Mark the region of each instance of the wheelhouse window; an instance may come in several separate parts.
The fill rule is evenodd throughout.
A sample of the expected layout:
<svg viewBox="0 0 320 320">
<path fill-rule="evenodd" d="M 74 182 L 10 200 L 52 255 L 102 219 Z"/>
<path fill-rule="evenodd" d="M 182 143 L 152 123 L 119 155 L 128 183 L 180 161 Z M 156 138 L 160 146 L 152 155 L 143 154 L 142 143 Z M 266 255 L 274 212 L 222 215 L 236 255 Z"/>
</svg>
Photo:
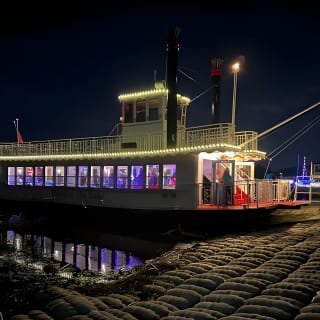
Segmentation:
<svg viewBox="0 0 320 320">
<path fill-rule="evenodd" d="M 15 171 L 15 167 L 8 167 L 8 177 L 7 181 L 8 185 L 15 185 L 16 183 Z"/>
<path fill-rule="evenodd" d="M 78 171 L 78 186 L 81 187 L 87 187 L 88 185 L 88 166 L 79 166 Z"/>
<path fill-rule="evenodd" d="M 56 181 L 55 185 L 58 186 L 64 186 L 65 170 L 64 166 L 57 166 L 56 168 L 56 172 L 55 176 L 56 180 L 54 181 Z"/>
<path fill-rule="evenodd" d="M 127 189 L 128 187 L 128 166 L 118 166 L 117 169 L 117 189 Z"/>
<path fill-rule="evenodd" d="M 163 189 L 175 189 L 176 187 L 176 164 L 164 164 L 163 167 Z"/>
<path fill-rule="evenodd" d="M 149 189 L 158 189 L 159 187 L 159 165 L 147 165 L 146 168 L 146 188 Z"/>
<path fill-rule="evenodd" d="M 100 166 L 91 166 L 90 177 L 90 187 L 95 188 L 100 188 Z"/>
<path fill-rule="evenodd" d="M 103 169 L 103 187 L 106 188 L 114 188 L 114 167 L 112 166 L 104 166 Z"/>
<path fill-rule="evenodd" d="M 142 189 L 143 185 L 143 166 L 131 166 L 131 189 Z"/>
<path fill-rule="evenodd" d="M 136 104 L 136 122 L 145 122 L 146 120 L 146 110 L 147 108 L 146 101 L 137 101 Z"/>
<path fill-rule="evenodd" d="M 53 166 L 46 166 L 45 169 L 45 186 L 53 186 Z"/>
<path fill-rule="evenodd" d="M 24 183 L 24 167 L 17 167 L 17 176 L 16 185 L 23 185 Z"/>
<path fill-rule="evenodd" d="M 67 176 L 67 187 L 75 187 L 76 185 L 76 166 L 67 166 L 66 170 Z"/>
<path fill-rule="evenodd" d="M 127 103 L 123 105 L 124 113 L 124 122 L 127 123 L 132 123 L 133 121 L 134 109 L 134 105 L 131 103 Z"/>
<path fill-rule="evenodd" d="M 159 120 L 160 101 L 159 99 L 152 99 L 150 100 L 149 101 L 149 121 L 152 121 Z"/>
<path fill-rule="evenodd" d="M 35 186 L 43 186 L 44 184 L 44 179 L 43 175 L 44 171 L 44 167 L 40 166 L 42 167 L 35 167 L 35 180 L 34 182 Z"/>
</svg>

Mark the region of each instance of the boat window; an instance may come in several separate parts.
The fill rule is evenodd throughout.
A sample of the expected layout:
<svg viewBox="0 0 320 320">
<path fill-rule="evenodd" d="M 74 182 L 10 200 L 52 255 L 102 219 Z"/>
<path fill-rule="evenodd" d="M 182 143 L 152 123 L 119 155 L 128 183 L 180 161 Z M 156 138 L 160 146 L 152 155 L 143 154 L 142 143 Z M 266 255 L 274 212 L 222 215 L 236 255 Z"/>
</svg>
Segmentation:
<svg viewBox="0 0 320 320">
<path fill-rule="evenodd" d="M 106 188 L 114 188 L 114 167 L 112 166 L 104 166 L 103 169 L 103 187 Z"/>
<path fill-rule="evenodd" d="M 53 166 L 46 166 L 45 169 L 45 186 L 53 186 Z"/>
<path fill-rule="evenodd" d="M 136 122 L 145 122 L 146 120 L 146 101 L 137 101 L 136 106 Z"/>
<path fill-rule="evenodd" d="M 149 101 L 149 121 L 152 121 L 159 120 L 159 114 L 160 104 L 160 100 L 158 99 L 152 99 L 150 100 Z"/>
<path fill-rule="evenodd" d="M 17 179 L 16 184 L 19 185 L 23 185 L 24 181 L 24 167 L 17 167 Z"/>
<path fill-rule="evenodd" d="M 175 189 L 176 185 L 176 165 L 174 164 L 164 164 L 163 167 L 163 189 Z"/>
<path fill-rule="evenodd" d="M 70 187 L 75 187 L 76 185 L 76 166 L 67 166 L 67 186 Z"/>
<path fill-rule="evenodd" d="M 143 183 L 143 166 L 132 166 L 131 169 L 131 189 L 142 189 Z"/>
<path fill-rule="evenodd" d="M 34 172 L 33 167 L 26 167 L 26 174 L 25 181 L 25 185 L 32 186 L 33 186 L 33 174 Z"/>
<path fill-rule="evenodd" d="M 55 181 L 55 185 L 58 186 L 64 186 L 64 177 L 65 175 L 64 170 L 64 166 L 57 166 L 56 168 Z"/>
<path fill-rule="evenodd" d="M 128 104 L 124 104 L 124 122 L 127 123 L 132 123 L 133 121 L 133 115 L 134 105 L 131 103 L 126 103 Z"/>
<path fill-rule="evenodd" d="M 35 183 L 34 181 L 35 186 L 43 186 L 44 184 L 44 177 L 43 179 L 44 168 L 42 167 L 35 167 Z"/>
<path fill-rule="evenodd" d="M 147 165 L 146 174 L 146 188 L 149 189 L 158 189 L 159 183 L 159 165 Z"/>
<path fill-rule="evenodd" d="M 91 173 L 90 182 L 90 187 L 96 188 L 100 188 L 100 166 L 91 166 L 91 170 L 90 175 Z"/>
<path fill-rule="evenodd" d="M 88 166 L 79 166 L 78 171 L 79 176 L 78 177 L 78 186 L 81 187 L 87 187 L 88 185 Z"/>
<path fill-rule="evenodd" d="M 118 166 L 117 169 L 117 188 L 120 189 L 124 189 L 128 188 L 128 166 Z"/>
<path fill-rule="evenodd" d="M 16 180 L 15 179 L 15 167 L 8 167 L 8 179 L 7 181 L 8 185 L 15 185 Z"/>
</svg>

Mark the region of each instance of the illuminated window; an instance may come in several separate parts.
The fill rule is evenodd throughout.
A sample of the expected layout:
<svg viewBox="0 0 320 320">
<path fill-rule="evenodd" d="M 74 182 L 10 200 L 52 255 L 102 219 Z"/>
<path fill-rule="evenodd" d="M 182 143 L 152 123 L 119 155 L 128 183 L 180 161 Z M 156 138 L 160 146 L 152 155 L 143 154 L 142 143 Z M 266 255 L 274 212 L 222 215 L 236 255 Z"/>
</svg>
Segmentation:
<svg viewBox="0 0 320 320">
<path fill-rule="evenodd" d="M 100 188 L 100 166 L 91 166 L 90 179 L 90 187 L 96 188 Z"/>
<path fill-rule="evenodd" d="M 128 188 L 128 166 L 118 166 L 117 169 L 117 188 L 120 189 L 124 189 Z"/>
<path fill-rule="evenodd" d="M 104 166 L 103 169 L 103 187 L 106 188 L 114 188 L 114 167 L 112 166 Z"/>
<path fill-rule="evenodd" d="M 55 185 L 58 186 L 64 186 L 64 176 L 65 178 L 64 166 L 57 166 L 56 169 L 56 173 L 55 177 L 56 177 Z"/>
<path fill-rule="evenodd" d="M 78 171 L 78 186 L 81 187 L 87 187 L 88 185 L 88 166 L 79 166 Z"/>
<path fill-rule="evenodd" d="M 44 179 L 43 175 L 44 171 L 44 167 L 35 167 L 35 183 L 34 181 L 35 186 L 43 186 L 44 184 Z"/>
<path fill-rule="evenodd" d="M 163 189 L 175 189 L 176 187 L 176 165 L 174 164 L 164 164 L 163 167 Z"/>
<path fill-rule="evenodd" d="M 24 183 L 24 167 L 17 167 L 16 185 L 23 185 Z"/>
<path fill-rule="evenodd" d="M 45 169 L 45 186 L 53 186 L 53 166 L 46 166 Z"/>
<path fill-rule="evenodd" d="M 33 167 L 26 167 L 25 170 L 26 175 L 25 178 L 25 185 L 32 186 L 33 186 L 33 174 L 34 172 Z"/>
<path fill-rule="evenodd" d="M 67 187 L 75 187 L 76 185 L 76 166 L 67 166 Z"/>
<path fill-rule="evenodd" d="M 142 189 L 143 183 L 143 166 L 131 166 L 131 189 Z"/>
<path fill-rule="evenodd" d="M 145 122 L 146 120 L 146 101 L 137 101 L 136 106 L 136 122 Z"/>
<path fill-rule="evenodd" d="M 8 185 L 15 185 L 16 180 L 15 177 L 15 167 L 8 167 L 8 179 L 7 181 Z"/>
<path fill-rule="evenodd" d="M 159 165 L 147 165 L 146 170 L 146 188 L 149 189 L 158 189 L 159 185 Z"/>
</svg>

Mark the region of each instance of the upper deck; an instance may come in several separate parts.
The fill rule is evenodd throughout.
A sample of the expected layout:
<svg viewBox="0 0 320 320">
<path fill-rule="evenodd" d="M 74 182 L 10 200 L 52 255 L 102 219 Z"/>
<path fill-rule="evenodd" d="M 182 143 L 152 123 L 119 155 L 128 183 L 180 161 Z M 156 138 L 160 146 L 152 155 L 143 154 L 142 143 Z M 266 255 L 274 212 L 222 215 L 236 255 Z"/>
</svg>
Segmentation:
<svg viewBox="0 0 320 320">
<path fill-rule="evenodd" d="M 139 135 L 135 136 L 122 134 L 102 137 L 95 137 L 38 141 L 31 141 L 23 144 L 13 143 L 0 143 L 0 161 L 14 161 L 44 159 L 97 159 L 105 157 L 126 157 L 143 156 L 149 154 L 157 154 L 194 152 L 198 153 L 204 151 L 209 152 L 218 151 L 234 151 L 240 153 L 252 154 L 256 157 L 263 157 L 265 153 L 258 151 L 257 144 L 257 133 L 253 131 L 249 131 L 235 132 L 233 125 L 226 123 L 215 125 L 178 129 L 178 136 L 177 147 L 171 150 L 165 147 L 165 133 L 158 133 Z"/>
<path fill-rule="evenodd" d="M 68 159 L 93 159 L 127 157 L 137 157 L 152 154 L 183 153 L 190 152 L 201 153 L 199 152 L 229 151 L 234 152 L 238 157 L 252 160 L 258 160 L 264 157 L 265 153 L 258 151 L 258 134 L 253 131 L 247 131 L 235 132 L 235 126 L 230 123 L 222 123 L 186 128 L 186 120 L 187 108 L 190 102 L 188 97 L 177 94 L 177 100 L 178 108 L 176 118 L 176 144 L 174 148 L 167 147 L 167 119 L 168 91 L 163 83 L 156 83 L 154 89 L 124 94 L 119 96 L 121 111 L 120 121 L 109 136 L 37 141 L 31 141 L 23 144 L 13 143 L 0 143 L 0 161 L 44 160 L 49 159 L 63 160 Z"/>
</svg>

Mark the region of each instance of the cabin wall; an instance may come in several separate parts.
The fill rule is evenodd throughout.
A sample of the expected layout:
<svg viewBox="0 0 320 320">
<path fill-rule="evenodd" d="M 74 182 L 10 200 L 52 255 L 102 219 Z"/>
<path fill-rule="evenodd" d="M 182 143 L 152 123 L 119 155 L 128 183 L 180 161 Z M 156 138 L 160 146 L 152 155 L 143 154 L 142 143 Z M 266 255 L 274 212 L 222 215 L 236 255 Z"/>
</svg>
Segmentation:
<svg viewBox="0 0 320 320">
<path fill-rule="evenodd" d="M 3 163 L 0 166 L 0 176 L 1 182 L 0 195 L 0 199 L 16 200 L 21 201 L 49 202 L 87 206 L 122 208 L 135 209 L 151 209 L 155 210 L 160 209 L 173 210 L 180 209 L 195 209 L 198 204 L 198 184 L 196 183 L 197 169 L 197 156 L 193 154 L 186 155 L 182 154 L 176 155 L 172 154 L 161 157 L 145 157 L 114 159 L 108 159 L 96 161 L 90 160 L 86 160 L 74 162 L 61 161 L 53 163 L 51 162 L 37 162 L 37 161 L 19 164 L 13 162 Z M 166 164 L 176 164 L 176 186 L 172 189 L 163 189 L 161 182 L 158 189 L 148 189 L 144 188 L 140 190 L 129 189 L 110 189 L 85 187 L 87 188 L 60 186 L 52 186 L 48 187 L 40 186 L 16 185 L 8 186 L 7 167 L 12 166 L 34 167 L 39 166 L 68 166 L 72 165 L 81 166 L 85 165 L 90 166 L 127 166 L 138 165 L 145 166 L 149 164 L 158 164 L 161 168 Z M 163 173 L 160 168 L 161 180 Z"/>
</svg>

